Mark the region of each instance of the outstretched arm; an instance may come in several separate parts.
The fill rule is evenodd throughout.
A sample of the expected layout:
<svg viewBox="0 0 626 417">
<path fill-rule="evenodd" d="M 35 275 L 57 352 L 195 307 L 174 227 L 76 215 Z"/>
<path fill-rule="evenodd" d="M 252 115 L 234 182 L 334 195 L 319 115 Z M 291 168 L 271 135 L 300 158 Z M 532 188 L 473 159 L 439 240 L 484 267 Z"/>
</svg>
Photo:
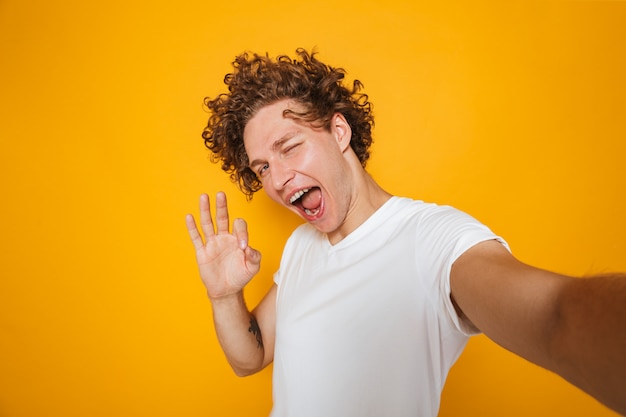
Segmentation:
<svg viewBox="0 0 626 417">
<path fill-rule="evenodd" d="M 470 249 L 454 263 L 451 274 L 452 297 L 464 316 L 496 343 L 537 364 L 555 372 L 619 413 L 626 414 L 626 296 L 626 276 L 615 275 L 590 278 L 572 278 L 535 268 L 519 262 L 497 241 L 487 241 L 479 244 Z"/>
<path fill-rule="evenodd" d="M 204 239 L 197 228 L 193 215 L 187 215 L 186 220 L 187 228 L 194 247 L 201 277 L 212 305 L 215 326 L 218 338 L 229 362 L 239 376 L 252 374 L 264 368 L 273 358 L 275 310 L 274 306 L 275 292 L 274 286 L 255 310 L 251 313 L 244 302 L 243 288 L 258 272 L 260 268 L 261 254 L 248 245 L 247 225 L 243 219 L 235 219 L 231 234 L 230 223 L 225 193 L 219 193 L 216 197 L 215 227 L 211 215 L 209 197 L 204 193 L 200 198 L 200 223 Z"/>
</svg>

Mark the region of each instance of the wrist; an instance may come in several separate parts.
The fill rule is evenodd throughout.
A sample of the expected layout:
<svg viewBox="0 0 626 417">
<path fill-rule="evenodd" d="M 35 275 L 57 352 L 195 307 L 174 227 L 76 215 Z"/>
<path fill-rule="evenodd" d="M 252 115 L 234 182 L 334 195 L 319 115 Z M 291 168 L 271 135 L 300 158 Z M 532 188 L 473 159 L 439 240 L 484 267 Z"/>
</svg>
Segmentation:
<svg viewBox="0 0 626 417">
<path fill-rule="evenodd" d="M 217 295 L 213 295 L 207 292 L 208 297 L 212 305 L 216 306 L 217 305 L 221 305 L 238 304 L 243 301 L 243 289 L 235 292 L 231 293 Z"/>
</svg>

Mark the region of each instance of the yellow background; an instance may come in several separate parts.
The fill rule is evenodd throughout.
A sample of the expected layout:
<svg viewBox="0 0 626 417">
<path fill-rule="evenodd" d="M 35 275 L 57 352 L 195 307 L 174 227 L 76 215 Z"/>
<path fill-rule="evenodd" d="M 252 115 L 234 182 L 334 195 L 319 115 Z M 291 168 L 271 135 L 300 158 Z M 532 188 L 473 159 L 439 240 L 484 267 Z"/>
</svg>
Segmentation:
<svg viewBox="0 0 626 417">
<path fill-rule="evenodd" d="M 299 220 L 277 211 L 262 193 L 248 204 L 217 166 L 209 163 L 200 135 L 206 119 L 201 99 L 223 92 L 222 79 L 235 55 L 245 50 L 290 54 L 298 47 L 318 47 L 322 61 L 348 69 L 349 77 L 361 78 L 375 106 L 377 121 L 370 171 L 389 192 L 454 206 L 469 212 L 506 238 L 522 261 L 566 273 L 583 274 L 626 269 L 624 173 L 626 150 L 626 2 L 422 2 L 413 0 L 296 2 L 292 1 L 86 1 L 0 0 L 0 172 L 2 180 L 0 211 L 2 241 L 0 271 L 0 417 L 43 416 L 265 416 L 271 407 L 271 368 L 245 380 L 235 377 L 226 364 L 212 329 L 211 314 L 184 225 L 184 214 L 196 211 L 198 194 L 227 190 L 234 215 L 248 219 L 252 243 L 264 253 L 263 270 L 246 292 L 250 304 L 256 303 L 270 283 L 285 240 Z M 443 396 L 441 416 L 612 416 L 612 412 L 558 378 L 516 357 L 482 337 L 476 337 L 452 371 Z"/>
</svg>

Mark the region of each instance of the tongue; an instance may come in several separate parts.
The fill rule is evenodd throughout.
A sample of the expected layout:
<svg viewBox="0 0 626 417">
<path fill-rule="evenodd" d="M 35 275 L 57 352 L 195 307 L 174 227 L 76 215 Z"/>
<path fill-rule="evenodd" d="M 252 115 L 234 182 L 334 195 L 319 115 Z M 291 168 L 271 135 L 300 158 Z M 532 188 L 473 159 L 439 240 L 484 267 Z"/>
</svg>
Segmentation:
<svg viewBox="0 0 626 417">
<path fill-rule="evenodd" d="M 321 202 L 321 192 L 319 188 L 314 188 L 303 196 L 301 201 L 303 208 L 310 210 L 316 209 L 320 206 Z"/>
</svg>

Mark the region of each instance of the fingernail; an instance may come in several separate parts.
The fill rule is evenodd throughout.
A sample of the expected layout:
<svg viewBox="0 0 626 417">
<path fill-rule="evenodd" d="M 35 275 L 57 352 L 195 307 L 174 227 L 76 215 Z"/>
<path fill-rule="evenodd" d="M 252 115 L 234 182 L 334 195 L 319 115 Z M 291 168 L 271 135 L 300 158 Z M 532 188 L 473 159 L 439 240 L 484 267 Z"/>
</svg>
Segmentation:
<svg viewBox="0 0 626 417">
<path fill-rule="evenodd" d="M 239 243 L 240 248 L 243 250 L 245 250 L 247 246 L 247 244 L 246 240 L 240 240 Z"/>
</svg>

